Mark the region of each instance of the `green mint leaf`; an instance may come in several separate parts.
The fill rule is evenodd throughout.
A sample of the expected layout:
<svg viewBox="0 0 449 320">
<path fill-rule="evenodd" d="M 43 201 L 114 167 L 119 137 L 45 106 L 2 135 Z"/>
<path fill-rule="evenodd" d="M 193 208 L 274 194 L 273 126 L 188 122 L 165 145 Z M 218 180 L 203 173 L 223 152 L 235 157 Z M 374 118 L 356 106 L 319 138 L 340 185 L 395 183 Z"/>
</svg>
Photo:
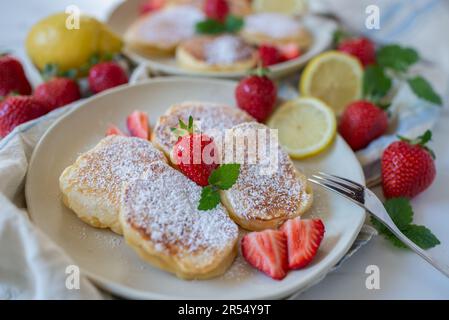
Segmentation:
<svg viewBox="0 0 449 320">
<path fill-rule="evenodd" d="M 212 187 L 208 186 L 203 188 L 201 194 L 201 196 L 198 207 L 198 210 L 205 211 L 213 209 L 220 203 L 220 196 L 218 190 L 217 190 Z"/>
<path fill-rule="evenodd" d="M 225 28 L 227 32 L 232 33 L 236 33 L 239 31 L 240 31 L 244 24 L 244 20 L 240 17 L 239 17 L 232 15 L 228 15 L 225 21 Z"/>
<path fill-rule="evenodd" d="M 402 231 L 406 236 L 422 249 L 429 249 L 434 247 L 440 244 L 440 242 L 437 238 L 429 229 L 424 226 L 415 225 L 411 223 L 409 226 L 405 227 Z"/>
<path fill-rule="evenodd" d="M 340 29 L 337 29 L 333 34 L 333 44 L 336 48 L 344 39 L 348 38 L 349 35 L 344 31 Z"/>
<path fill-rule="evenodd" d="M 410 204 L 410 201 L 406 198 L 394 198 L 387 200 L 384 204 L 385 208 L 393 221 L 400 230 L 413 222 L 413 210 Z"/>
<path fill-rule="evenodd" d="M 427 80 L 420 76 L 415 77 L 408 80 L 408 83 L 410 87 L 416 96 L 422 99 L 440 106 L 442 105 L 442 100 L 440 96 L 435 92 L 430 84 Z"/>
<path fill-rule="evenodd" d="M 385 73 L 384 69 L 379 66 L 367 66 L 364 72 L 363 83 L 363 90 L 364 96 L 374 100 L 375 104 L 380 99 L 384 97 L 389 91 L 392 85 L 392 81 Z"/>
<path fill-rule="evenodd" d="M 196 24 L 196 32 L 200 34 L 218 34 L 222 33 L 226 31 L 226 26 L 218 21 L 213 19 L 207 19 L 202 21 L 201 21 Z"/>
<path fill-rule="evenodd" d="M 209 184 L 218 188 L 222 190 L 227 190 L 231 188 L 237 180 L 239 175 L 240 169 L 240 164 L 223 164 L 215 170 L 212 173 L 209 178 Z"/>
<path fill-rule="evenodd" d="M 388 45 L 381 48 L 377 53 L 377 61 L 379 65 L 383 67 L 392 69 L 396 71 L 403 72 L 407 71 L 410 66 L 416 63 L 419 59 L 419 55 L 414 49 L 410 48 L 405 48 L 398 45 Z"/>
<path fill-rule="evenodd" d="M 440 244 L 440 241 L 434 236 L 430 230 L 423 226 L 416 225 L 412 224 L 413 214 L 412 208 L 408 199 L 404 198 L 392 198 L 385 202 L 384 206 L 393 221 L 401 232 L 416 244 L 423 249 L 428 249 Z M 382 235 L 397 247 L 403 248 L 407 248 L 390 230 L 373 216 L 371 216 L 371 223 L 378 231 Z"/>
</svg>

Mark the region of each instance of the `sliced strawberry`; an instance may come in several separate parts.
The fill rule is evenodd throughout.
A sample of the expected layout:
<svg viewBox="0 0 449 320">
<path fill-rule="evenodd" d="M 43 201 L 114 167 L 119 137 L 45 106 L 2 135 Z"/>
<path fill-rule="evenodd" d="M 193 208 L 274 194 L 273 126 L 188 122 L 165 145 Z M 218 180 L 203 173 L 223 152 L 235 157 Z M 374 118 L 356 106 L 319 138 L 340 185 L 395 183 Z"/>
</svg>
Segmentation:
<svg viewBox="0 0 449 320">
<path fill-rule="evenodd" d="M 292 60 L 298 58 L 301 54 L 300 48 L 295 44 L 293 43 L 289 44 L 288 44 L 280 46 L 278 49 L 280 52 L 280 56 L 282 61 L 287 61 Z"/>
<path fill-rule="evenodd" d="M 288 257 L 288 265 L 289 269 L 299 269 L 308 265 L 314 259 L 324 235 L 325 229 L 323 222 L 319 219 L 303 219 L 297 218 L 289 220 L 282 225 L 281 229 L 284 233 L 287 239 Z"/>
<path fill-rule="evenodd" d="M 251 265 L 274 279 L 279 280 L 283 279 L 287 275 L 288 267 L 288 263 L 286 242 L 286 238 L 283 232 L 274 230 L 267 230 L 260 232 L 253 232 L 244 236 L 241 242 L 242 255 Z"/>
<path fill-rule="evenodd" d="M 127 136 L 126 134 L 121 131 L 118 127 L 112 124 L 110 124 L 107 129 L 106 132 L 106 136 L 115 135 L 123 136 Z"/>
<path fill-rule="evenodd" d="M 148 116 L 145 112 L 137 111 L 137 110 L 133 112 L 127 117 L 127 127 L 132 137 L 138 137 L 144 139 L 148 139 L 149 137 L 149 133 Z"/>
</svg>

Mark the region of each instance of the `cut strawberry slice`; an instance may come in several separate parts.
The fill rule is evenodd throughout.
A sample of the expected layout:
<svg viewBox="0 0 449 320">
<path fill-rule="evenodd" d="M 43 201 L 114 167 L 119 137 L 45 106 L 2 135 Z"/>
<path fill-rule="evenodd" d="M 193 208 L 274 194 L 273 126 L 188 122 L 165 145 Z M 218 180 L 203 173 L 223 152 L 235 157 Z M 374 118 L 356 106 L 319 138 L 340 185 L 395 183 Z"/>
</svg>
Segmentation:
<svg viewBox="0 0 449 320">
<path fill-rule="evenodd" d="M 107 129 L 106 132 L 106 136 L 115 135 L 123 136 L 127 136 L 126 134 L 121 131 L 118 127 L 112 124 L 110 124 Z"/>
<path fill-rule="evenodd" d="M 261 232 L 253 232 L 244 236 L 241 243 L 242 255 L 248 262 L 250 264 L 274 279 L 279 280 L 283 279 L 287 274 L 288 268 L 288 264 L 286 242 L 286 238 L 283 232 L 274 230 L 266 230 Z"/>
<path fill-rule="evenodd" d="M 136 137 L 142 138 L 147 140 L 149 136 L 148 115 L 145 112 L 137 111 L 132 112 L 127 118 L 127 126 L 131 136 Z"/>
<path fill-rule="evenodd" d="M 292 43 L 290 44 L 283 45 L 278 48 L 280 52 L 281 60 L 283 61 L 287 61 L 292 60 L 298 58 L 301 54 L 300 48 L 295 44 Z"/>
<path fill-rule="evenodd" d="M 288 265 L 289 269 L 298 269 L 306 266 L 314 259 L 324 235 L 325 229 L 323 222 L 319 219 L 307 219 L 303 220 L 299 217 L 294 219 L 289 220 L 282 225 L 281 229 L 284 233 L 287 239 L 288 259 Z"/>
</svg>

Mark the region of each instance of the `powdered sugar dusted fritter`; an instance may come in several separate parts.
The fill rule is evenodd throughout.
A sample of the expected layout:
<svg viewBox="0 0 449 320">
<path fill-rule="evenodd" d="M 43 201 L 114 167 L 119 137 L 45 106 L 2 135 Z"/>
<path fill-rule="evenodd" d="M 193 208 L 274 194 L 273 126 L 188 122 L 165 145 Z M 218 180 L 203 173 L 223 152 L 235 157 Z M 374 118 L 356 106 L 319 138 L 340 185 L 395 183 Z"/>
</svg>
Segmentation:
<svg viewBox="0 0 449 320">
<path fill-rule="evenodd" d="M 128 184 L 123 191 L 120 218 L 123 228 L 126 241 L 147 261 L 167 271 L 172 272 L 183 278 L 208 278 L 223 273 L 234 259 L 236 252 L 235 248 L 238 236 L 238 227 L 229 217 L 224 207 L 220 205 L 210 211 L 201 211 L 197 209 L 201 193 L 201 188 L 181 173 L 163 162 L 156 162 L 149 165 L 146 173 L 143 177 Z"/>
<path fill-rule="evenodd" d="M 74 164 L 65 169 L 60 178 L 60 186 L 65 204 L 70 208 L 85 222 L 95 227 L 104 228 L 110 228 L 117 233 L 121 233 L 121 228 L 118 219 L 118 213 L 120 205 L 120 196 L 123 183 L 140 177 L 151 163 L 155 161 L 166 161 L 165 156 L 148 141 L 138 138 L 124 137 L 115 135 L 107 137 L 100 141 L 96 147 L 80 156 Z"/>
<path fill-rule="evenodd" d="M 221 140 L 226 129 L 229 129 L 238 124 L 247 122 L 254 121 L 252 117 L 244 111 L 235 107 L 226 105 L 206 102 L 186 102 L 174 105 L 161 117 L 160 117 L 152 133 L 151 139 L 155 146 L 161 149 L 168 157 L 178 138 L 172 132 L 170 128 L 177 127 L 180 119 L 187 123 L 190 115 L 194 118 L 195 123 L 200 127 L 201 132 L 215 139 L 218 144 Z"/>
<path fill-rule="evenodd" d="M 235 137 L 252 132 L 256 133 L 260 130 L 266 131 L 265 138 L 260 136 L 247 139 L 244 146 L 240 151 L 244 153 L 243 164 L 241 160 L 243 155 L 235 155 L 240 157 L 241 168 L 238 180 L 230 189 L 222 192 L 222 201 L 230 212 L 232 218 L 240 225 L 246 229 L 253 230 L 260 230 L 268 228 L 276 228 L 286 220 L 302 214 L 312 205 L 312 192 L 304 175 L 298 171 L 287 154 L 278 143 L 274 136 L 270 139 L 270 129 L 262 124 L 253 122 L 236 125 L 231 131 Z M 257 152 L 262 146 L 266 152 L 260 154 Z M 225 159 L 225 162 L 235 162 L 235 159 Z M 238 153 L 239 149 L 235 147 L 234 152 Z M 252 143 L 251 148 L 247 143 Z M 247 159 L 253 159 L 252 163 Z M 227 139 L 224 144 L 228 144 Z"/>
</svg>

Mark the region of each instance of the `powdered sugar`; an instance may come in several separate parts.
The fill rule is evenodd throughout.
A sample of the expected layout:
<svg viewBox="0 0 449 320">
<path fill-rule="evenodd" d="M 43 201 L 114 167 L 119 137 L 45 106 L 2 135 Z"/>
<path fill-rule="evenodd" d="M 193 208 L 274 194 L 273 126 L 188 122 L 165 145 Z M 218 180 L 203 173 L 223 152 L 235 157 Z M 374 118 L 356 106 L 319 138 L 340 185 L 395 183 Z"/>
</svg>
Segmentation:
<svg viewBox="0 0 449 320">
<path fill-rule="evenodd" d="M 270 37 L 278 39 L 283 38 L 294 36 L 301 30 L 301 24 L 293 18 L 285 15 L 274 13 L 261 13 L 248 16 L 245 20 L 244 32 L 259 34 L 263 34 Z"/>
<path fill-rule="evenodd" d="M 270 172 L 273 174 L 264 174 L 261 170 L 266 164 L 267 157 L 261 157 L 257 155 L 256 163 L 250 164 L 248 162 L 241 164 L 239 178 L 232 188 L 226 193 L 228 199 L 237 214 L 248 219 L 256 218 L 261 219 L 271 219 L 279 217 L 292 217 L 297 213 L 302 201 L 304 201 L 305 186 L 301 184 L 297 176 L 297 172 L 287 153 L 278 145 L 273 146 L 270 144 L 267 148 L 267 153 L 273 153 L 277 152 L 277 167 Z M 237 135 L 239 130 L 243 132 L 250 130 L 269 129 L 264 125 L 256 123 L 245 123 L 235 127 L 231 130 Z M 251 143 L 257 143 L 256 148 L 260 148 L 260 145 L 268 141 L 251 141 Z M 248 148 L 246 148 L 244 153 L 248 153 Z"/>
<path fill-rule="evenodd" d="M 156 143 L 168 150 L 172 149 L 178 138 L 172 133 L 171 128 L 176 127 L 180 118 L 186 123 L 191 115 L 194 119 L 195 123 L 199 126 L 202 132 L 216 140 L 220 138 L 225 129 L 229 129 L 238 124 L 255 120 L 245 112 L 235 107 L 205 102 L 186 102 L 174 106 L 170 108 L 166 115 L 160 117 L 158 123 L 154 129 L 155 139 Z"/>
<path fill-rule="evenodd" d="M 149 42 L 171 44 L 176 44 L 180 41 L 187 39 L 195 35 L 195 24 L 205 18 L 203 13 L 197 7 L 185 5 L 186 6 L 178 6 L 159 11 L 142 18 L 144 20 L 137 31 L 138 36 L 144 40 Z"/>
<path fill-rule="evenodd" d="M 157 251 L 181 255 L 185 253 L 194 253 L 198 251 L 204 251 L 213 253 L 223 249 L 233 243 L 238 235 L 238 229 L 234 222 L 229 218 L 225 209 L 220 205 L 210 211 L 201 211 L 197 210 L 201 192 L 201 188 L 178 171 L 161 162 L 155 162 L 149 166 L 144 178 L 135 181 L 127 187 L 123 194 L 123 213 L 127 223 L 139 230 L 145 238 L 149 238 Z"/>
<path fill-rule="evenodd" d="M 205 59 L 207 63 L 212 64 L 219 64 L 223 65 L 232 64 L 236 62 L 250 58 L 254 51 L 252 47 L 244 42 L 241 38 L 231 35 L 224 35 L 215 38 L 206 44 L 204 49 Z"/>
<path fill-rule="evenodd" d="M 86 192 L 104 193 L 109 195 L 109 199 L 112 205 L 117 205 L 120 198 L 121 187 L 123 183 L 133 179 L 139 178 L 149 164 L 155 161 L 164 161 L 165 157 L 160 151 L 153 147 L 151 143 L 143 139 L 118 136 L 114 135 L 105 138 L 92 150 L 81 156 L 77 161 L 77 168 L 72 174 L 70 184 L 74 185 L 74 187 Z"/>
</svg>

